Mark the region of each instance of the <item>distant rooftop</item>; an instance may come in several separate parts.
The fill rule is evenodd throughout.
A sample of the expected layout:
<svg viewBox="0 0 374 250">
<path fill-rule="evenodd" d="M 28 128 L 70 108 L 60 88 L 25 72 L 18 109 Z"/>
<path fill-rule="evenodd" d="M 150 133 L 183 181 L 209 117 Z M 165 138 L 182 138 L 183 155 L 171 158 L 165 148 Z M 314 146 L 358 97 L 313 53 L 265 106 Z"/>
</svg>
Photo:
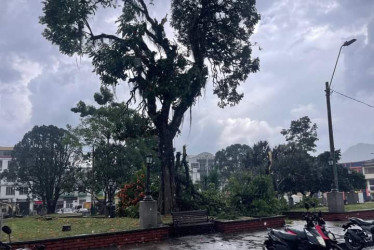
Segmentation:
<svg viewBox="0 0 374 250">
<path fill-rule="evenodd" d="M 206 152 L 202 152 L 204 153 L 201 153 L 197 155 L 188 155 L 188 156 L 189 159 L 194 158 L 198 158 L 196 159 L 202 158 L 207 159 L 205 158 L 214 159 L 214 155 L 210 153 Z"/>
<path fill-rule="evenodd" d="M 13 149 L 13 147 L 4 146 L 0 146 L 0 150 L 7 151 L 12 151 Z"/>
</svg>

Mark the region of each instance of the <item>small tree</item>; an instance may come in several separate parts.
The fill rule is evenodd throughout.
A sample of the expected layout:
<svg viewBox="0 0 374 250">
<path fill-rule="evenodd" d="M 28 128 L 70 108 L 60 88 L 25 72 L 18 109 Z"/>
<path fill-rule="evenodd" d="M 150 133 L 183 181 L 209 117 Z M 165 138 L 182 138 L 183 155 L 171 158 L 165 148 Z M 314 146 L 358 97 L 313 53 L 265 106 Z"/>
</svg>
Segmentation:
<svg viewBox="0 0 374 250">
<path fill-rule="evenodd" d="M 281 134 L 285 136 L 287 142 L 292 143 L 304 150 L 308 152 L 311 151 L 315 151 L 316 144 L 314 143 L 318 140 L 317 133 L 317 126 L 315 123 L 313 124 L 308 116 L 304 116 L 297 120 L 291 121 L 291 124 L 289 129 L 282 129 Z"/>
<path fill-rule="evenodd" d="M 337 168 L 339 187 L 340 191 L 344 191 L 346 192 L 354 190 L 365 189 L 366 187 L 366 182 L 365 177 L 362 173 L 358 173 L 354 171 L 349 172 L 348 169 L 337 163 Z M 320 180 L 317 191 L 327 192 L 331 191 L 333 180 L 334 180 L 332 167 L 327 164 L 330 158 L 330 152 L 326 151 L 318 155 L 316 159 L 316 168 L 320 174 Z M 340 149 L 335 151 L 336 160 L 339 161 L 341 154 Z"/>
<path fill-rule="evenodd" d="M 245 169 L 246 167 L 245 163 L 251 148 L 247 145 L 243 144 L 233 144 L 219 151 L 215 155 L 215 165 L 222 179 L 222 184 L 225 184 L 232 175 L 241 171 Z"/>
<path fill-rule="evenodd" d="M 255 175 L 261 175 L 268 173 L 269 161 L 270 161 L 269 157 L 270 147 L 268 142 L 266 141 L 260 141 L 256 143 L 251 147 L 250 147 L 247 153 L 245 160 L 244 159 L 245 169 L 251 170 L 250 171 Z"/>
<path fill-rule="evenodd" d="M 17 176 L 17 181 L 27 184 L 31 193 L 43 201 L 43 204 L 47 206 L 48 213 L 54 213 L 58 198 L 62 193 L 71 191 L 74 189 L 76 164 L 81 154 L 81 148 L 78 139 L 66 130 L 51 125 L 47 126 L 36 126 L 30 131 L 26 133 L 21 141 L 15 145 L 12 154 L 12 164 L 10 164 L 8 172 L 4 175 Z"/>
<path fill-rule="evenodd" d="M 154 153 L 157 142 L 154 137 L 149 136 L 152 132 L 148 119 L 144 117 L 134 110 L 128 108 L 125 103 L 118 103 L 114 102 L 113 94 L 106 87 L 101 87 L 100 92 L 95 94 L 95 99 L 98 104 L 106 104 L 99 107 L 88 105 L 81 101 L 77 105 L 72 111 L 81 115 L 81 123 L 76 127 L 70 130 L 81 140 L 83 144 L 91 148 L 91 152 L 85 156 L 91 157 L 92 169 L 87 171 L 82 172 L 79 176 L 81 177 L 82 188 L 91 193 L 95 198 L 98 191 L 104 191 L 104 200 L 96 200 L 103 203 L 106 208 L 107 197 L 113 197 L 115 190 L 129 181 L 136 171 L 140 169 L 143 164 L 145 156 L 150 153 Z M 114 181 L 114 186 L 110 188 L 109 181 Z"/>
</svg>

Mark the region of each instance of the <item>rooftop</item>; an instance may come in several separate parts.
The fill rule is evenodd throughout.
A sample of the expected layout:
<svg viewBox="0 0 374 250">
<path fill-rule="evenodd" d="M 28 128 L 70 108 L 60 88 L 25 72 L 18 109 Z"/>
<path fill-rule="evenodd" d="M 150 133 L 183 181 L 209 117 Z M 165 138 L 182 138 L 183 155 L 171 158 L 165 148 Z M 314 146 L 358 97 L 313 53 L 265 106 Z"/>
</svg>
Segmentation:
<svg viewBox="0 0 374 250">
<path fill-rule="evenodd" d="M 5 146 L 0 146 L 0 150 L 5 151 L 12 151 L 13 149 L 13 147 Z"/>
</svg>

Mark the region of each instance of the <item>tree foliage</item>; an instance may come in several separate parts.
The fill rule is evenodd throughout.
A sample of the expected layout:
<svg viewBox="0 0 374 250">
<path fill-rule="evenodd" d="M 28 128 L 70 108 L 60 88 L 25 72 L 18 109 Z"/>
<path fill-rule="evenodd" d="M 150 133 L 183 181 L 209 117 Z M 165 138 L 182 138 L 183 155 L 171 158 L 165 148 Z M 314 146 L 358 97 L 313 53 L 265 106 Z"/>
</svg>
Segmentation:
<svg viewBox="0 0 374 250">
<path fill-rule="evenodd" d="M 262 175 L 267 174 L 269 170 L 268 170 L 270 158 L 269 153 L 271 149 L 269 143 L 266 141 L 259 141 L 249 148 L 246 157 L 244 161 L 244 167 L 249 170 L 255 175 Z"/>
<path fill-rule="evenodd" d="M 230 193 L 231 204 L 233 208 L 237 209 L 241 214 L 249 216 L 261 216 L 266 215 L 277 214 L 280 208 L 280 204 L 276 197 L 273 186 L 271 178 L 268 176 L 261 175 L 253 176 L 247 171 L 245 171 L 230 178 L 228 189 Z"/>
<path fill-rule="evenodd" d="M 47 205 L 48 213 L 54 213 L 58 198 L 62 193 L 72 191 L 75 181 L 75 175 L 76 164 L 80 154 L 80 145 L 78 139 L 66 130 L 51 125 L 47 126 L 42 126 L 36 126 L 30 131 L 26 133 L 21 141 L 15 145 L 12 154 L 12 164 L 10 165 L 8 174 L 17 177 L 18 182 L 27 184 L 31 193 L 35 195 L 42 200 L 44 205 Z"/>
<path fill-rule="evenodd" d="M 218 170 L 222 179 L 223 183 L 227 182 L 230 176 L 241 171 L 245 169 L 245 161 L 248 156 L 250 148 L 247 144 L 233 144 L 215 153 L 215 163 L 214 163 Z"/>
<path fill-rule="evenodd" d="M 318 179 L 315 179 L 313 168 L 314 164 L 314 158 L 305 151 L 300 148 L 296 147 L 292 144 L 288 144 L 284 145 L 279 145 L 273 149 L 273 162 L 271 170 L 274 179 L 275 189 L 281 194 L 290 192 L 291 193 L 295 193 L 299 192 L 304 193 L 311 191 L 310 188 L 313 182 L 318 181 Z"/>
<path fill-rule="evenodd" d="M 308 151 L 315 151 L 316 144 L 314 143 L 318 140 L 317 133 L 317 126 L 315 123 L 313 124 L 308 116 L 304 116 L 297 120 L 291 121 L 291 124 L 289 129 L 282 129 L 281 134 L 285 136 L 287 142 L 296 144 L 299 147 L 303 150 Z"/>
<path fill-rule="evenodd" d="M 174 204 L 175 185 L 174 180 L 174 160 L 172 140 L 178 132 L 185 112 L 190 109 L 201 95 L 209 76 L 213 79 L 215 93 L 220 99 L 219 106 L 236 105 L 244 95 L 238 92 L 238 86 L 245 81 L 249 74 L 259 70 L 259 60 L 251 58 L 252 49 L 249 39 L 260 17 L 256 10 L 254 0 L 171 0 L 171 25 L 175 32 L 177 40 L 167 37 L 165 30 L 166 16 L 160 21 L 151 16 L 150 5 L 153 1 L 137 0 L 121 0 L 122 10 L 117 19 L 117 34 L 106 33 L 96 34 L 96 30 L 89 22 L 100 8 L 114 8 L 117 4 L 118 0 L 45 0 L 40 22 L 45 25 L 44 37 L 58 46 L 61 52 L 68 55 L 88 55 L 92 60 L 95 72 L 99 75 L 103 85 L 115 85 L 127 81 L 130 85 L 130 101 L 136 101 L 137 94 L 140 98 L 137 103 L 145 110 L 155 126 L 159 139 L 159 149 L 162 166 L 162 175 L 160 203 L 162 212 L 170 212 Z"/>
<path fill-rule="evenodd" d="M 89 147 L 92 150 L 86 155 L 92 163 L 92 169 L 86 169 L 80 175 L 81 188 L 91 193 L 94 198 L 96 193 L 103 191 L 105 198 L 102 202 L 106 203 L 107 197 L 113 197 L 115 190 L 124 184 L 129 182 L 134 173 L 142 167 L 145 160 L 145 155 L 153 153 L 157 143 L 154 137 L 150 136 L 152 133 L 152 128 L 149 124 L 149 120 L 134 110 L 128 108 L 125 103 L 118 103 L 114 102 L 112 93 L 107 88 L 102 87 L 100 93 L 95 94 L 95 101 L 100 104 L 104 100 L 106 100 L 106 104 L 99 107 L 88 105 L 81 101 L 77 105 L 72 111 L 81 115 L 81 123 L 75 128 L 70 130 L 80 138 L 83 144 Z M 110 189 L 109 185 L 111 180 L 114 184 Z"/>
<path fill-rule="evenodd" d="M 343 165 L 337 164 L 337 171 L 338 177 L 339 191 L 343 191 L 347 192 L 355 190 L 366 189 L 366 181 L 364 175 L 355 171 L 351 171 L 347 168 L 343 167 Z M 316 167 L 320 173 L 320 181 L 319 185 L 318 190 L 325 192 L 331 191 L 332 186 L 331 186 L 334 181 L 333 175 L 333 171 L 332 166 L 327 165 L 330 158 L 330 152 L 326 151 L 318 155 L 316 159 Z M 335 155 L 337 162 L 340 158 L 341 154 L 340 150 L 335 151 Z"/>
<path fill-rule="evenodd" d="M 326 192 L 331 191 L 333 180 L 333 176 L 332 167 L 327 164 L 330 157 L 330 152 L 325 152 L 315 157 L 310 155 L 309 151 L 315 151 L 315 143 L 318 139 L 316 130 L 318 125 L 312 123 L 309 117 L 305 116 L 295 121 L 292 121 L 289 129 L 284 129 L 280 132 L 286 137 L 287 144 L 278 146 L 273 149 L 273 159 L 272 172 L 276 190 L 281 194 L 286 193 L 293 193 L 300 192 L 305 194 L 307 192 L 315 193 L 319 191 Z M 337 165 L 340 191 L 348 191 L 365 188 L 365 180 L 363 175 L 355 172 L 349 174 L 347 169 L 340 165 Z M 338 161 L 340 158 L 340 150 L 336 150 L 335 155 Z"/>
</svg>

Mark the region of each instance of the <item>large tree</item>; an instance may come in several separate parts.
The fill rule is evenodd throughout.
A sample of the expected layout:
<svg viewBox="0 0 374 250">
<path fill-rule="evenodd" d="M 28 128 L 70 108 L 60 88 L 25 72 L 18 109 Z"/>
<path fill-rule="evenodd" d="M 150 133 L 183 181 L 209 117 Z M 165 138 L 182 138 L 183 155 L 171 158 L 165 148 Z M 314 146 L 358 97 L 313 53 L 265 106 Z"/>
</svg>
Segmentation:
<svg viewBox="0 0 374 250">
<path fill-rule="evenodd" d="M 81 150 L 78 139 L 68 132 L 67 130 L 50 125 L 51 126 L 36 126 L 30 131 L 26 133 L 21 141 L 15 145 L 12 154 L 12 163 L 7 174 L 16 177 L 18 182 L 27 184 L 31 193 L 35 195 L 43 201 L 43 204 L 47 206 L 48 213 L 54 213 L 58 198 L 62 193 L 72 191 L 75 182 L 74 178 L 75 168 L 80 155 Z"/>
<path fill-rule="evenodd" d="M 43 15 L 39 21 L 46 26 L 43 35 L 54 44 L 58 45 L 61 52 L 68 55 L 88 55 L 92 60 L 94 70 L 100 77 L 103 85 L 116 85 L 122 82 L 128 82 L 130 86 L 131 101 L 140 96 L 139 104 L 152 120 L 159 137 L 159 150 L 162 167 L 162 186 L 160 191 L 161 213 L 170 212 L 175 204 L 174 193 L 175 194 L 173 140 L 178 132 L 185 112 L 192 107 L 205 89 L 208 77 L 211 77 L 214 87 L 214 92 L 219 98 L 219 106 L 236 105 L 244 95 L 238 92 L 237 87 L 246 80 L 249 74 L 259 69 L 259 60 L 251 58 L 252 49 L 249 39 L 260 17 L 255 7 L 255 0 L 171 0 L 171 23 L 176 35 L 176 40 L 172 37 L 167 37 L 164 26 L 167 21 L 167 15 L 160 21 L 151 16 L 149 9 L 153 0 L 44 0 Z M 121 2 L 122 11 L 117 20 L 117 34 L 97 33 L 97 29 L 90 23 L 99 8 L 115 8 Z"/>
</svg>

